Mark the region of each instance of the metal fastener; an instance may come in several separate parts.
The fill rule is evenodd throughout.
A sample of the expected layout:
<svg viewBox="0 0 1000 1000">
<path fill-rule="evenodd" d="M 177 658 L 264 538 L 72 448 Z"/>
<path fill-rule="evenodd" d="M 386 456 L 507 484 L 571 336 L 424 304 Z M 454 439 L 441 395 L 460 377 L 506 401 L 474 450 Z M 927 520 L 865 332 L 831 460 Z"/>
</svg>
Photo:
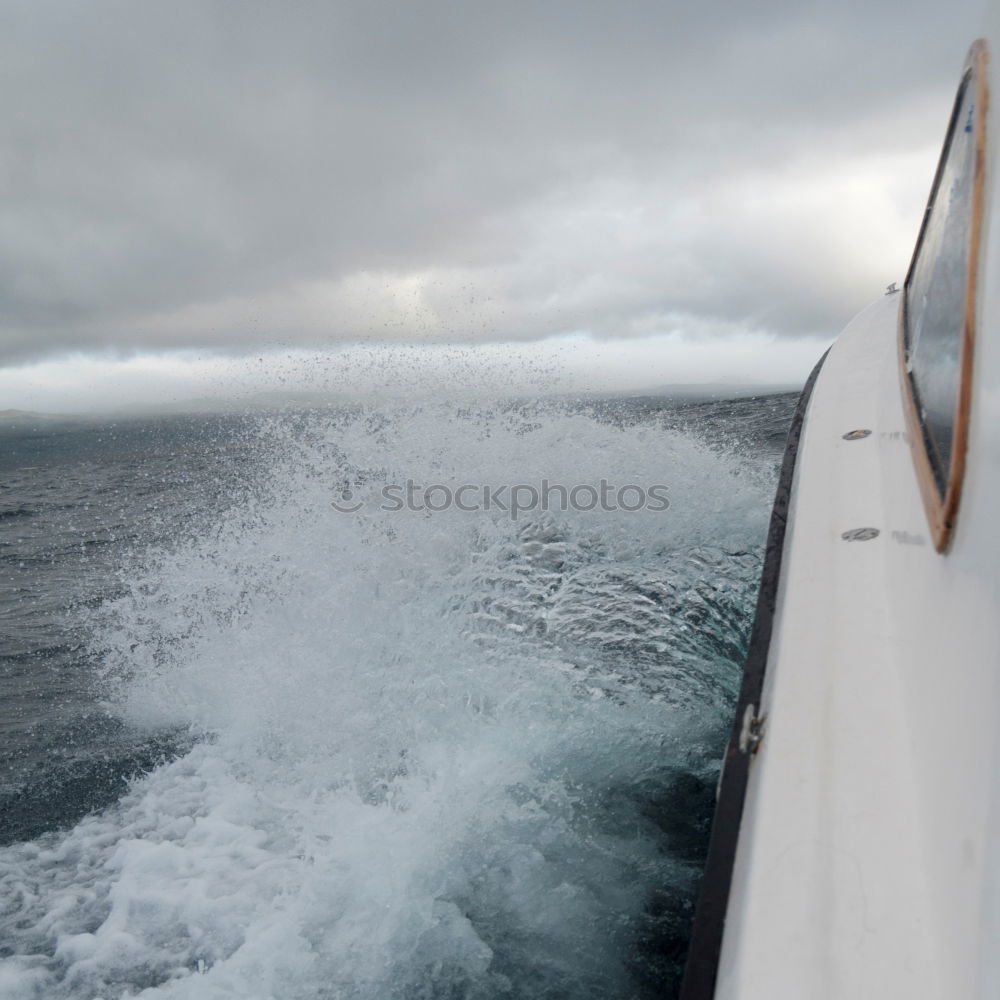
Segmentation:
<svg viewBox="0 0 1000 1000">
<path fill-rule="evenodd" d="M 879 536 L 880 530 L 873 527 L 862 527 L 848 530 L 842 533 L 841 538 L 847 541 L 865 541 L 873 539 Z"/>
</svg>

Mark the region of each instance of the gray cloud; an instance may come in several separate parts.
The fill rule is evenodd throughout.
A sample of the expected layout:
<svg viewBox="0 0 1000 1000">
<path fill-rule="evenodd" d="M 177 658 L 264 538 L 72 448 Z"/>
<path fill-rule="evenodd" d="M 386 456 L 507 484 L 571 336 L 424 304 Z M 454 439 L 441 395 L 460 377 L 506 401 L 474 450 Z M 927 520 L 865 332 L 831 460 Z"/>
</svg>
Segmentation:
<svg viewBox="0 0 1000 1000">
<path fill-rule="evenodd" d="M 566 0 L 528 3 L 170 2 L 39 0 L 0 5 L 0 363 L 10 363 L 66 349 L 226 348 L 358 338 L 529 339 L 581 328 L 609 337 L 659 329 L 739 323 L 784 334 L 832 332 L 881 280 L 877 255 L 852 252 L 837 228 L 852 211 L 823 197 L 857 198 L 883 225 L 888 204 L 919 211 L 964 51 L 978 29 L 974 6 L 848 2 L 813 8 L 784 1 L 692 4 Z M 876 205 L 865 200 L 896 169 L 905 198 L 883 191 Z M 843 179 L 869 166 L 868 189 Z M 864 241 L 864 217 L 852 221 Z"/>
</svg>

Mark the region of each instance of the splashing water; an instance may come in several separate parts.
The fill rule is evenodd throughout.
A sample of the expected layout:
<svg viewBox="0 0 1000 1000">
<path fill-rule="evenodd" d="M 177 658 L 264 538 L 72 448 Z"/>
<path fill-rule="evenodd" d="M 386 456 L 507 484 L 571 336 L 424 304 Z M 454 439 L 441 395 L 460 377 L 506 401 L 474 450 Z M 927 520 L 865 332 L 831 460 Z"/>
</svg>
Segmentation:
<svg viewBox="0 0 1000 1000">
<path fill-rule="evenodd" d="M 138 779 L 115 805 L 62 830 L 0 850 L 0 997 L 299 998 L 661 997 L 676 981 L 699 873 L 722 735 L 739 678 L 767 513 L 767 476 L 653 422 L 620 428 L 580 412 L 438 407 L 322 414 L 270 422 L 260 429 L 251 486 L 213 523 L 191 522 L 169 545 L 134 552 L 121 567 L 123 594 L 97 611 L 91 627 L 111 710 L 131 726 L 189 732 L 189 750 Z M 671 507 L 662 512 L 539 512 L 385 511 L 370 501 L 352 514 L 330 506 L 345 484 L 371 496 L 385 483 L 593 483 L 669 484 Z"/>
</svg>

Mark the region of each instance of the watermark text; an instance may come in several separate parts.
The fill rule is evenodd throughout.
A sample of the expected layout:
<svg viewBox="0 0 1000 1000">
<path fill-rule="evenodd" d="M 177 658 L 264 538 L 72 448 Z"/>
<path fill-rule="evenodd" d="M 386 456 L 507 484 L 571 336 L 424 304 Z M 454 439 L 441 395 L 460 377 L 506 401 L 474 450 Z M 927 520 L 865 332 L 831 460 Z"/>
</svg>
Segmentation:
<svg viewBox="0 0 1000 1000">
<path fill-rule="evenodd" d="M 407 511 L 437 513 L 450 510 L 466 512 L 499 512 L 516 521 L 521 514 L 552 511 L 663 512 L 670 508 L 669 487 L 663 484 L 615 486 L 603 478 L 596 484 L 586 483 L 567 485 L 543 479 L 536 484 L 472 484 L 448 485 L 440 483 L 422 485 L 408 478 L 404 483 L 385 483 L 368 501 L 376 500 L 380 510 L 392 512 Z M 343 488 L 331 501 L 331 506 L 340 513 L 354 513 L 367 506 L 364 486 Z"/>
</svg>

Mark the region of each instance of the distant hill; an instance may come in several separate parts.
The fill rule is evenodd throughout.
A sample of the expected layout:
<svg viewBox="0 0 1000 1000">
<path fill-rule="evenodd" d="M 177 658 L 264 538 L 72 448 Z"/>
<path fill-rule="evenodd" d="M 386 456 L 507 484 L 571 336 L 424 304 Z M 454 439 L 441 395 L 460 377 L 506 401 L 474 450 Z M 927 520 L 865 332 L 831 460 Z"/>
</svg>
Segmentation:
<svg viewBox="0 0 1000 1000">
<path fill-rule="evenodd" d="M 200 398 L 149 404 L 131 403 L 100 412 L 81 414 L 57 414 L 15 409 L 0 410 L 0 432 L 13 432 L 67 429 L 111 421 L 186 415 L 234 414 L 344 405 L 349 401 L 335 398 L 328 393 L 312 392 L 271 392 L 247 393 L 243 398 Z M 600 400 L 657 398 L 693 402 L 745 398 L 801 390 L 801 385 L 793 384 L 773 385 L 755 385 L 724 383 L 665 384 L 641 390 L 560 393 L 555 396 Z"/>
<path fill-rule="evenodd" d="M 700 401 L 734 399 L 802 391 L 802 384 L 747 384 L 725 383 L 690 383 L 664 385 L 638 390 L 586 394 L 596 398 L 664 398 L 688 401 Z"/>
<path fill-rule="evenodd" d="M 763 384 L 755 385 L 724 383 L 696 383 L 698 384 L 667 385 L 637 393 L 629 393 L 629 395 L 642 395 L 665 396 L 688 399 L 731 399 L 752 396 L 769 395 L 801 390 L 802 384 Z"/>
<path fill-rule="evenodd" d="M 73 425 L 92 421 L 95 418 L 73 414 L 55 414 L 15 409 L 0 410 L 0 429 L 17 430 L 35 428 L 50 428 Z"/>
</svg>

